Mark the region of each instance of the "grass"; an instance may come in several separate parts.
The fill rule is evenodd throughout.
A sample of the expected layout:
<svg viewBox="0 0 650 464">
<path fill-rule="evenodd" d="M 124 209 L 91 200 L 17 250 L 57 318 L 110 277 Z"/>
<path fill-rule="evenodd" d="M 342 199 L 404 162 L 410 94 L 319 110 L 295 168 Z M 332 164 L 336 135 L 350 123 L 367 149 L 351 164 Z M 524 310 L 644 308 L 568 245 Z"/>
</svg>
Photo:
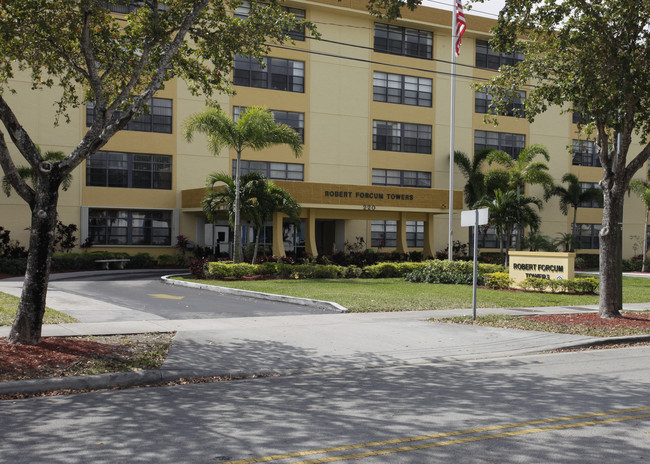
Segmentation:
<svg viewBox="0 0 650 464">
<path fill-rule="evenodd" d="M 349 279 L 277 280 L 243 281 L 214 281 L 179 278 L 177 279 L 232 288 L 337 302 L 354 312 L 365 312 L 472 308 L 472 287 L 464 285 L 409 283 L 400 278 L 386 279 Z M 479 288 L 477 292 L 477 306 L 483 308 L 506 307 L 574 306 L 598 304 L 599 299 L 598 295 L 573 295 L 491 290 Z M 623 298 L 626 303 L 646 302 L 650 300 L 650 279 L 623 277 L 624 293 Z"/>
<path fill-rule="evenodd" d="M 0 292 L 0 326 L 12 325 L 18 306 L 19 298 L 2 292 Z M 57 311 L 50 308 L 46 308 L 43 323 L 48 324 L 71 323 L 78 322 L 78 320 L 63 313 Z"/>
<path fill-rule="evenodd" d="M 464 316 L 436 319 L 431 319 L 431 322 L 450 323 L 485 326 L 514 329 L 579 335 L 601 337 L 611 337 L 637 335 L 646 335 L 650 332 L 647 328 L 631 327 L 613 327 L 593 326 L 585 324 L 569 324 L 558 322 L 554 322 L 538 321 L 524 316 L 502 315 L 487 315 L 479 316 L 474 322 L 471 316 Z"/>
<path fill-rule="evenodd" d="M 67 371 L 65 375 L 92 375 L 96 374 L 156 369 L 160 368 L 165 360 L 175 333 L 146 333 L 144 334 L 80 337 L 83 339 L 100 343 L 119 345 L 124 349 L 119 355 L 93 358 L 73 366 Z"/>
</svg>

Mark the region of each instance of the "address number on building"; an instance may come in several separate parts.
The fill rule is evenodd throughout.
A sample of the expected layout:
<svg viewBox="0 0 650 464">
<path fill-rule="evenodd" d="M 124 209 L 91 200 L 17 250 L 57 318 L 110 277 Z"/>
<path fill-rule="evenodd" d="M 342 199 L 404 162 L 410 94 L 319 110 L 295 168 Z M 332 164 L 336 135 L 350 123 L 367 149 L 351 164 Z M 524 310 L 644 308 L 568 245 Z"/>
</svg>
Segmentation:
<svg viewBox="0 0 650 464">
<path fill-rule="evenodd" d="M 363 205 L 363 210 L 375 211 L 374 210 L 376 209 L 376 206 L 374 205 Z"/>
</svg>

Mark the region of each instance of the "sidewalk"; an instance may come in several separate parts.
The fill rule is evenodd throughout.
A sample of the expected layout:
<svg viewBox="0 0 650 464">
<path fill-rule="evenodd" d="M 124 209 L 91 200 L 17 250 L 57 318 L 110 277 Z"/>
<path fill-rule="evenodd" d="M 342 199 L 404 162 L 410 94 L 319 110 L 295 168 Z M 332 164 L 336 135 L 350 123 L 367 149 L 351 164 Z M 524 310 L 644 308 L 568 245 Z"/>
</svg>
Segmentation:
<svg viewBox="0 0 650 464">
<path fill-rule="evenodd" d="M 135 373 L 126 373 L 0 383 L 0 394 L 43 391 L 66 388 L 76 389 L 145 384 L 202 376 L 245 377 L 267 374 L 283 375 L 476 359 L 523 355 L 567 347 L 601 344 L 604 338 L 447 324 L 431 324 L 427 319 L 472 314 L 472 309 L 448 310 L 353 314 L 328 312 L 318 315 L 178 320 L 157 319 L 151 320 L 46 325 L 43 329 L 43 336 L 68 336 L 177 331 L 176 337 L 165 362 L 160 370 Z M 478 309 L 479 315 L 495 313 L 519 315 L 584 312 L 597 311 L 597 306 L 573 307 Z M 625 305 L 626 310 L 650 309 L 650 303 Z M 10 327 L 0 327 L 0 338 L 8 335 Z M 0 282 L 0 291 L 6 291 L 7 283 Z M 54 305 L 48 298 L 48 306 L 63 309 Z"/>
</svg>

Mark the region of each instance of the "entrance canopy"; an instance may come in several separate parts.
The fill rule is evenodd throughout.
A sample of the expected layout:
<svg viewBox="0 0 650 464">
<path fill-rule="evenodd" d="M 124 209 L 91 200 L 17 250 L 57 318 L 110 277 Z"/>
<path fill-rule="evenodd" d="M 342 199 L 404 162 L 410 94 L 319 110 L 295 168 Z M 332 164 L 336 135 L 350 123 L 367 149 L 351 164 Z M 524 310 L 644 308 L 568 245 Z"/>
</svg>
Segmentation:
<svg viewBox="0 0 650 464">
<path fill-rule="evenodd" d="M 406 242 L 406 221 L 424 221 L 424 254 L 431 257 L 434 251 L 433 240 L 433 216 L 437 214 L 448 214 L 448 190 L 436 189 L 357 185 L 288 181 L 272 180 L 275 184 L 287 190 L 301 206 L 301 217 L 305 219 L 306 227 L 305 245 L 307 255 L 317 256 L 315 220 L 328 219 L 351 220 L 393 220 L 398 222 L 397 237 L 397 250 L 401 252 L 409 251 Z M 201 201 L 205 195 L 205 188 L 182 190 L 182 212 L 201 211 Z M 284 256 L 284 250 L 282 232 L 282 214 L 276 213 L 273 220 L 273 255 Z M 463 191 L 454 191 L 454 211 L 462 211 Z"/>
</svg>

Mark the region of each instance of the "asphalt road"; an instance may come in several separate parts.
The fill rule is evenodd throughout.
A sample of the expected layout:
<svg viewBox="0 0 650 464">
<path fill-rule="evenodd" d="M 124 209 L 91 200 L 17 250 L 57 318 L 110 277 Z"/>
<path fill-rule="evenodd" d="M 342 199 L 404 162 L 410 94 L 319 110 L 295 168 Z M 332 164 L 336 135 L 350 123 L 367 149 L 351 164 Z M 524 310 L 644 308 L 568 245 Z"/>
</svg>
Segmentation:
<svg viewBox="0 0 650 464">
<path fill-rule="evenodd" d="M 299 305 L 275 302 L 218 294 L 213 292 L 163 284 L 159 279 L 165 272 L 153 271 L 149 273 L 127 274 L 90 274 L 65 278 L 58 278 L 49 283 L 48 298 L 59 293 L 67 293 L 89 298 L 98 302 L 143 312 L 148 314 L 135 313 L 131 316 L 140 319 L 148 319 L 147 314 L 166 319 L 189 319 L 243 317 L 257 317 L 311 314 L 323 314 L 323 310 Z M 92 320 L 93 313 L 86 308 L 80 308 L 80 311 L 65 311 L 86 322 L 97 322 L 103 319 Z M 130 318 L 128 313 L 116 314 L 116 319 L 123 320 Z"/>
<path fill-rule="evenodd" d="M 273 455 L 264 461 L 279 464 L 327 462 L 400 463 L 554 463 L 591 464 L 595 462 L 640 463 L 650 462 L 650 370 L 647 363 L 650 348 L 642 347 L 461 362 L 443 362 L 396 368 L 350 370 L 333 373 L 91 393 L 0 402 L 0 461 L 10 463 L 252 463 Z"/>
</svg>

